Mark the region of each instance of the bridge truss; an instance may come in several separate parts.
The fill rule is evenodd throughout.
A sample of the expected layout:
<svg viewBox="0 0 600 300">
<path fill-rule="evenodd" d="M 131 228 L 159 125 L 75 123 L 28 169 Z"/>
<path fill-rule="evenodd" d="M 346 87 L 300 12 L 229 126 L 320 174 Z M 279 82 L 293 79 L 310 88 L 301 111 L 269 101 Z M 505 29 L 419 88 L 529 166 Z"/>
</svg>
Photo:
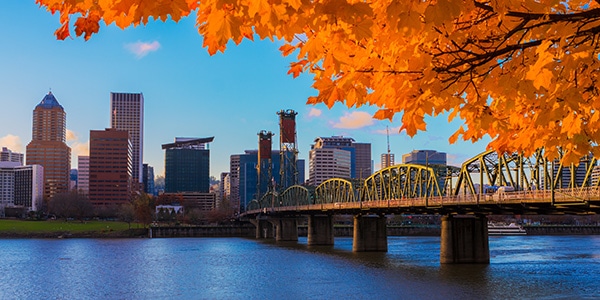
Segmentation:
<svg viewBox="0 0 600 300">
<path fill-rule="evenodd" d="M 538 150 L 531 158 L 518 154 L 499 154 L 491 150 L 482 153 L 466 161 L 461 167 L 456 186 L 453 190 L 453 195 L 468 194 L 483 194 L 495 191 L 486 189 L 486 185 L 490 187 L 510 187 L 512 191 L 570 189 L 574 191 L 581 191 L 589 187 L 598 187 L 599 180 L 592 182 L 592 173 L 598 161 L 592 157 L 582 158 L 579 165 L 563 165 L 560 160 L 550 161 L 543 157 L 543 150 Z"/>
<path fill-rule="evenodd" d="M 248 210 L 262 209 L 280 207 L 290 210 L 311 206 L 321 209 L 358 209 L 408 206 L 426 208 L 414 211 L 435 212 L 434 206 L 441 207 L 460 204 L 461 209 L 468 207 L 470 211 L 477 211 L 480 204 L 485 203 L 491 211 L 503 213 L 525 211 L 537 213 L 547 213 L 564 212 L 583 213 L 587 211 L 600 211 L 600 180 L 592 180 L 592 173 L 598 161 L 591 157 L 583 158 L 579 165 L 563 165 L 558 161 L 546 161 L 541 150 L 529 157 L 517 154 L 499 154 L 494 151 L 486 151 L 464 162 L 460 168 L 441 165 L 433 165 L 399 164 L 382 169 L 364 180 L 332 178 L 315 187 L 295 185 L 288 188 L 284 192 L 271 191 L 249 204 Z M 557 209 L 557 204 L 576 210 Z"/>
<path fill-rule="evenodd" d="M 400 164 L 385 168 L 373 174 L 365 180 L 363 187 L 363 201 L 376 201 L 390 199 L 410 198 L 430 196 L 438 196 L 443 194 L 443 189 L 440 188 L 440 182 L 439 178 L 442 178 L 442 188 L 445 182 L 446 172 L 443 168 L 410 164 Z"/>
</svg>

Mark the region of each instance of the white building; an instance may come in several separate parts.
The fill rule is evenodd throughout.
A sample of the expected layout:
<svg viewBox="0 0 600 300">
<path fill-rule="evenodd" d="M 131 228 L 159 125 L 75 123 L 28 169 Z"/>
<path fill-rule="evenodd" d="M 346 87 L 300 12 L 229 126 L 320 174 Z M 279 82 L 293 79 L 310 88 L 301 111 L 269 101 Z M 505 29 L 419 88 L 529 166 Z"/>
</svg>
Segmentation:
<svg viewBox="0 0 600 300">
<path fill-rule="evenodd" d="M 21 207 L 34 211 L 40 208 L 43 198 L 44 183 L 43 176 L 43 167 L 40 165 L 29 165 L 23 166 L 16 162 L 0 162 L 0 208 L 2 216 L 6 207 Z"/>
<path fill-rule="evenodd" d="M 351 152 L 345 150 L 334 148 L 315 148 L 309 151 L 309 184 L 315 186 L 320 184 L 330 178 L 343 178 L 347 179 L 351 178 Z"/>
<path fill-rule="evenodd" d="M 89 194 L 89 156 L 78 156 L 78 190 L 83 193 L 87 195 Z"/>
<path fill-rule="evenodd" d="M 24 161 L 24 154 L 22 153 L 17 153 L 12 151 L 6 147 L 2 147 L 2 151 L 0 153 L 0 162 L 17 162 L 21 164 L 19 165 L 23 165 Z"/>
</svg>

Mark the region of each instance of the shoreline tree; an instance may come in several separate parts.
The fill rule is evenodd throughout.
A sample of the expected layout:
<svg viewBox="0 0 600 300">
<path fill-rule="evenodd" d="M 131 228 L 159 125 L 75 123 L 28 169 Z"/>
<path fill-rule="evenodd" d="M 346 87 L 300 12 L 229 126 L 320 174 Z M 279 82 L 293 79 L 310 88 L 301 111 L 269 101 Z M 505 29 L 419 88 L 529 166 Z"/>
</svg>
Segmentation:
<svg viewBox="0 0 600 300">
<path fill-rule="evenodd" d="M 49 212 L 60 218 L 64 218 L 66 220 L 73 218 L 83 222 L 85 218 L 92 216 L 94 209 L 87 195 L 74 191 L 69 191 L 69 192 L 57 194 L 52 200 L 49 205 Z"/>
<path fill-rule="evenodd" d="M 448 140 L 452 143 L 459 139 L 476 141 L 487 135 L 492 139 L 488 147 L 501 152 L 522 152 L 529 156 L 542 147 L 547 158 L 557 158 L 564 152 L 563 162 L 571 163 L 590 153 L 600 158 L 600 102 L 598 86 L 599 60 L 600 4 L 596 1 L 571 1 L 525 0 L 521 1 L 463 0 L 402 1 L 398 0 L 277 0 L 121 0 L 91 1 L 69 0 L 35 0 L 39 5 L 60 16 L 61 27 L 55 33 L 58 39 L 69 38 L 71 30 L 87 39 L 100 30 L 100 22 L 122 28 L 141 25 L 153 20 L 178 20 L 192 13 L 196 14 L 198 30 L 209 53 L 223 52 L 230 41 L 239 44 L 244 39 L 262 39 L 281 40 L 286 42 L 280 49 L 284 55 L 296 55 L 296 61 L 290 65 L 289 73 L 295 77 L 302 73 L 312 73 L 317 96 L 307 98 L 307 104 L 323 103 L 330 107 L 339 101 L 349 107 L 372 105 L 380 108 L 373 117 L 392 120 L 397 115 L 406 133 L 411 136 L 427 129 L 424 117 L 447 114 L 449 121 L 459 118 L 463 123 Z"/>
</svg>

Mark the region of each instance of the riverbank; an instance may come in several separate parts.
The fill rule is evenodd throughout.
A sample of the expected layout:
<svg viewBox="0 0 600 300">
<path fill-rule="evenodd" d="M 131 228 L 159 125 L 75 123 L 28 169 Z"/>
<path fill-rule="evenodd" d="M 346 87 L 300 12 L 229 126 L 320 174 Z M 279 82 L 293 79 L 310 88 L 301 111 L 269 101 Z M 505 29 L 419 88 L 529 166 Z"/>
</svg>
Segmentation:
<svg viewBox="0 0 600 300">
<path fill-rule="evenodd" d="M 87 221 L 83 222 L 77 221 L 50 220 L 46 221 L 34 221 L 5 219 L 0 221 L 0 238 L 123 238 L 144 237 L 148 237 L 148 230 L 140 225 L 121 222 L 105 221 Z"/>
<path fill-rule="evenodd" d="M 241 223 L 233 225 L 195 226 L 157 226 L 149 228 L 144 228 L 138 224 L 133 224 L 130 229 L 129 224 L 121 222 L 97 221 L 86 222 L 70 221 L 35 221 L 13 220 L 0 220 L 0 238 L 148 238 L 205 237 L 246 237 L 251 238 L 255 237 L 255 227 L 249 223 Z M 538 225 L 524 227 L 528 235 L 600 235 L 600 226 L 592 225 Z M 440 236 L 440 226 L 432 225 L 407 225 L 403 226 L 387 226 L 388 236 Z M 335 225 L 334 230 L 334 237 L 351 237 L 353 233 L 353 225 Z M 299 225 L 298 230 L 298 236 L 306 236 L 308 232 L 307 225 Z"/>
</svg>

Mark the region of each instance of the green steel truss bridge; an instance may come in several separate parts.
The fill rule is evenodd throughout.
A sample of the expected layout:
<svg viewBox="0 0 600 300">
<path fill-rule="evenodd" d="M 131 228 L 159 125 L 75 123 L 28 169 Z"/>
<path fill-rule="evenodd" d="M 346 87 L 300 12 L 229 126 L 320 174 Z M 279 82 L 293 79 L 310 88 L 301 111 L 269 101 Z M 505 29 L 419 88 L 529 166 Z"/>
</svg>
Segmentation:
<svg viewBox="0 0 600 300">
<path fill-rule="evenodd" d="M 578 165 L 563 166 L 559 163 L 545 160 L 541 150 L 531 157 L 514 154 L 499 155 L 494 151 L 486 151 L 464 162 L 460 168 L 447 166 L 433 165 L 400 164 L 383 169 L 362 180 L 336 178 L 330 179 L 315 187 L 296 185 L 290 187 L 283 191 L 272 191 L 249 203 L 243 216 L 254 216 L 267 213 L 275 213 L 288 215 L 317 213 L 352 214 L 362 214 L 366 213 L 381 214 L 401 213 L 420 214 L 586 214 L 600 213 L 600 180 L 592 180 L 594 167 L 598 163 L 596 158 L 587 158 Z"/>
</svg>

